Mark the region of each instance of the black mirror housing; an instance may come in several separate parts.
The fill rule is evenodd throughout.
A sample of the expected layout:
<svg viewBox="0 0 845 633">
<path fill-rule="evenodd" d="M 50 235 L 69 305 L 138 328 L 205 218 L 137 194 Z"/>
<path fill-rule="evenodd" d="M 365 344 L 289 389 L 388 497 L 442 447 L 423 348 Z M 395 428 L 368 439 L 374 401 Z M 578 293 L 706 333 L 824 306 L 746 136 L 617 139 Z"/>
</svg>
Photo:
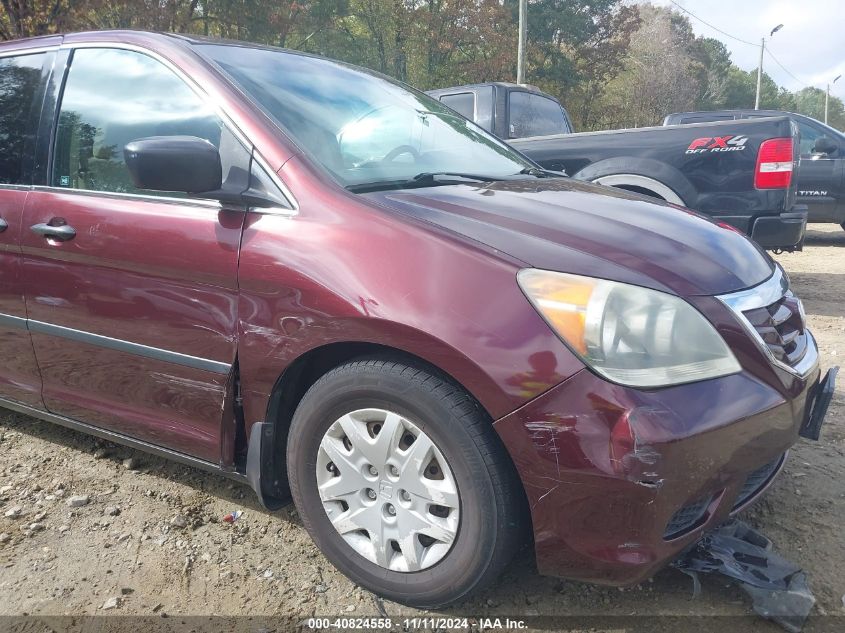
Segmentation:
<svg viewBox="0 0 845 633">
<path fill-rule="evenodd" d="M 221 189 L 222 184 L 222 169 L 220 156 L 216 147 L 208 141 L 197 137 L 187 136 L 161 136 L 133 140 L 124 147 L 124 160 L 135 187 L 146 190 L 191 193 L 199 193 Z"/>
<path fill-rule="evenodd" d="M 821 136 L 816 139 L 813 149 L 813 152 L 819 154 L 828 154 L 826 155 L 834 154 L 838 149 L 838 145 L 833 140 L 826 136 Z"/>
</svg>

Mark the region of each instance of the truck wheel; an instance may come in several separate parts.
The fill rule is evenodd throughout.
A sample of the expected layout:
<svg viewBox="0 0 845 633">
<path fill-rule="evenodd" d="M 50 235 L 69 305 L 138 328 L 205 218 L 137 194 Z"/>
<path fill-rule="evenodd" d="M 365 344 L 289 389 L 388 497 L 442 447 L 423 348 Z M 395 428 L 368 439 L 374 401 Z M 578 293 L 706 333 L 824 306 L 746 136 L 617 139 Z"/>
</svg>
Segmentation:
<svg viewBox="0 0 845 633">
<path fill-rule="evenodd" d="M 291 491 L 305 528 L 328 559 L 351 580 L 391 600 L 416 607 L 440 607 L 464 597 L 498 577 L 524 538 L 524 495 L 512 465 L 488 418 L 472 397 L 446 377 L 399 360 L 371 359 L 351 361 L 328 372 L 309 389 L 295 412 L 290 429 L 287 458 Z"/>
</svg>

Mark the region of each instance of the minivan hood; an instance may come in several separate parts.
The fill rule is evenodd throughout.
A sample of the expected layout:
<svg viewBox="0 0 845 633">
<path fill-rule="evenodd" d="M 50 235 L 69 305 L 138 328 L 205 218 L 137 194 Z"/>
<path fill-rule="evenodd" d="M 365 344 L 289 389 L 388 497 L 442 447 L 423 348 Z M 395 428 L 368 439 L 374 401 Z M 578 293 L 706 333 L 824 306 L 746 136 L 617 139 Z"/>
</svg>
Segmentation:
<svg viewBox="0 0 845 633">
<path fill-rule="evenodd" d="M 585 275 L 639 285 L 684 296 L 724 294 L 759 284 L 773 274 L 773 262 L 762 250 L 741 234 L 724 228 L 686 209 L 608 187 L 593 185 L 565 178 L 531 179 L 501 181 L 483 185 L 467 184 L 447 185 L 409 190 L 375 192 L 362 195 L 380 205 L 447 229 L 498 250 L 537 268 Z"/>
</svg>

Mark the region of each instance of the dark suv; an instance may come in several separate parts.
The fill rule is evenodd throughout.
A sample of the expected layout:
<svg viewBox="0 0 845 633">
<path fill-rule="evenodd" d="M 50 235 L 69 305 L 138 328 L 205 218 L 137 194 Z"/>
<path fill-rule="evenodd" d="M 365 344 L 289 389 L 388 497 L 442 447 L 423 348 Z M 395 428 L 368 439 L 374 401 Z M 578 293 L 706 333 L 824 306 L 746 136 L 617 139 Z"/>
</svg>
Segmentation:
<svg viewBox="0 0 845 633">
<path fill-rule="evenodd" d="M 554 177 L 432 98 L 378 75 L 342 63 L 277 49 L 138 32 L 100 32 L 7 43 L 0 46 L 0 350 L 0 403 L 3 407 L 163 455 L 249 483 L 268 510 L 294 499 L 306 528 L 328 558 L 355 581 L 394 600 L 425 607 L 449 603 L 495 579 L 532 530 L 540 572 L 626 585 L 643 580 L 761 493 L 776 475 L 798 435 L 817 436 L 834 380 L 821 380 L 817 348 L 783 270 L 748 239 L 689 211 L 616 190 Z"/>
</svg>

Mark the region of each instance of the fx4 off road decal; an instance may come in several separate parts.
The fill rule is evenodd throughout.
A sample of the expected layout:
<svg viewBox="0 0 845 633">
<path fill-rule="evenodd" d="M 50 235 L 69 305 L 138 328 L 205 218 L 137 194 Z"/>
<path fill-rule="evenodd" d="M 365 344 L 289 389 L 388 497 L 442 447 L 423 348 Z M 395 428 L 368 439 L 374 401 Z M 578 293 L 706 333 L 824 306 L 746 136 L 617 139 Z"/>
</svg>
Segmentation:
<svg viewBox="0 0 845 633">
<path fill-rule="evenodd" d="M 692 141 L 684 153 L 689 154 L 697 154 L 717 152 L 724 152 L 741 151 L 745 150 L 748 137 L 744 136 L 728 135 L 720 137 L 708 137 L 698 138 Z"/>
</svg>

